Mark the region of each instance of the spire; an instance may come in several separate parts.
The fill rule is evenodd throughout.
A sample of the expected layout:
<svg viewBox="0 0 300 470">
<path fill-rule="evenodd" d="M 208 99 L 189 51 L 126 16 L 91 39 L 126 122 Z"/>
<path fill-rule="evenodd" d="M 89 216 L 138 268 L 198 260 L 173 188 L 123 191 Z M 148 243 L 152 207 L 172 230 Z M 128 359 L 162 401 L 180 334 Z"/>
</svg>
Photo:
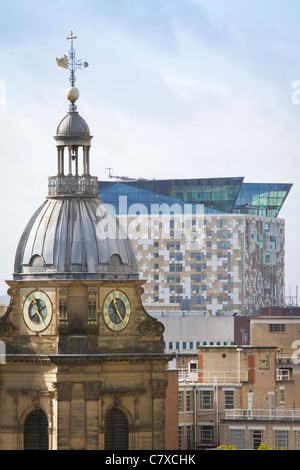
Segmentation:
<svg viewBox="0 0 300 470">
<path fill-rule="evenodd" d="M 68 55 L 64 55 L 61 59 L 56 59 L 57 65 L 70 71 L 70 75 L 69 79 L 71 86 L 67 90 L 66 94 L 69 101 L 71 102 L 70 107 L 70 111 L 76 111 L 76 107 L 75 103 L 79 97 L 79 90 L 75 86 L 76 78 L 75 73 L 77 69 L 82 69 L 82 67 L 86 68 L 89 64 L 84 61 L 76 59 L 76 52 L 73 46 L 73 41 L 78 37 L 73 35 L 73 31 L 72 30 L 70 36 L 65 39 L 72 41 L 71 42 L 71 46 Z"/>
<path fill-rule="evenodd" d="M 69 112 L 61 121 L 57 128 L 55 138 L 57 149 L 57 175 L 49 178 L 49 197 L 73 196 L 92 197 L 98 197 L 97 178 L 90 175 L 90 150 L 92 135 L 91 137 L 89 127 L 83 118 L 79 115 L 75 103 L 79 97 L 79 92 L 75 85 L 76 78 L 75 73 L 76 70 L 88 66 L 87 62 L 83 62 L 76 59 L 76 52 L 73 46 L 73 42 L 76 38 L 71 30 L 71 36 L 66 38 L 71 41 L 71 47 L 69 51 L 69 56 L 65 55 L 60 59 L 56 59 L 58 66 L 70 70 L 70 76 L 69 80 L 71 85 L 67 91 L 67 98 L 71 102 Z M 82 160 L 82 173 L 79 168 L 80 160 Z M 69 155 L 65 155 L 65 149 Z M 79 157 L 82 152 L 82 159 Z"/>
</svg>

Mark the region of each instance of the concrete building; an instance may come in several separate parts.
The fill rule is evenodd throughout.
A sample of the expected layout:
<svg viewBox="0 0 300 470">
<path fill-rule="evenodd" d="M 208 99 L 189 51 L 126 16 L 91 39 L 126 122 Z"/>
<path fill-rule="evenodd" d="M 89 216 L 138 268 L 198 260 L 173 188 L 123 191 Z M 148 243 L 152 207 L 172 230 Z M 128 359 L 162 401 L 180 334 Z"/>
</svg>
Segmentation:
<svg viewBox="0 0 300 470">
<path fill-rule="evenodd" d="M 181 449 L 204 449 L 215 448 L 219 445 L 233 445 L 240 449 L 255 450 L 263 443 L 276 449 L 300 450 L 300 350 L 297 338 L 299 319 L 286 317 L 250 318 L 250 345 L 204 346 L 198 347 L 198 355 L 179 354 L 172 366 L 177 369 L 179 381 L 179 441 Z"/>
<path fill-rule="evenodd" d="M 258 309 L 272 304 L 276 298 L 284 297 L 284 261 L 285 227 L 284 220 L 277 218 L 280 210 L 291 188 L 291 184 L 257 184 L 245 183 L 242 178 L 212 178 L 210 179 L 170 180 L 103 181 L 99 182 L 99 193 L 102 201 L 113 209 L 126 228 L 136 254 L 141 277 L 147 280 L 143 297 L 144 303 L 180 303 L 182 310 L 195 310 L 213 315 L 220 315 L 226 313 L 245 315 L 257 313 Z"/>
<path fill-rule="evenodd" d="M 200 311 L 189 312 L 185 312 L 173 310 L 158 310 L 146 309 L 150 314 L 161 322 L 165 326 L 164 339 L 164 347 L 166 353 L 197 354 L 199 346 L 213 346 L 242 345 L 249 344 L 250 338 L 250 322 L 248 318 L 244 316 L 232 316 L 232 315 L 216 317 L 217 316 L 201 315 Z"/>
</svg>

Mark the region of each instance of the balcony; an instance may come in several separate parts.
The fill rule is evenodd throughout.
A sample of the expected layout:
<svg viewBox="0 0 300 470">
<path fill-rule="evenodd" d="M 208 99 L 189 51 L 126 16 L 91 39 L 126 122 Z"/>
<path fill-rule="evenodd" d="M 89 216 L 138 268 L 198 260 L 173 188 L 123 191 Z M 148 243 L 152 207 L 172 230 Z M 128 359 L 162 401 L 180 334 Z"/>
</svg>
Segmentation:
<svg viewBox="0 0 300 470">
<path fill-rule="evenodd" d="M 291 369 L 277 369 L 276 374 L 276 380 L 278 381 L 289 380 L 293 380 L 293 373 Z"/>
<path fill-rule="evenodd" d="M 210 371 L 195 369 L 197 370 L 179 369 L 178 372 L 178 378 L 179 382 L 193 383 L 197 383 L 203 385 L 228 385 L 239 384 L 244 381 L 248 381 L 248 376 L 247 371 L 240 371 L 236 370 L 224 371 L 219 370 L 217 371 Z"/>
<path fill-rule="evenodd" d="M 279 421 L 300 421 L 300 409 L 249 409 L 229 409 L 224 411 L 224 420 L 249 420 L 268 421 L 272 420 Z"/>
</svg>

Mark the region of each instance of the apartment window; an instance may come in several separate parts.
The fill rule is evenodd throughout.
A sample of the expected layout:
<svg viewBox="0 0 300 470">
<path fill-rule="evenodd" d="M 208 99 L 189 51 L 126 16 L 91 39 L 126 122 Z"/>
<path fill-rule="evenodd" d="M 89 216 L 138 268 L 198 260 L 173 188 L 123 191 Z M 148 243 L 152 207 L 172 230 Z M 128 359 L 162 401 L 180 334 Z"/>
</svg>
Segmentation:
<svg viewBox="0 0 300 470">
<path fill-rule="evenodd" d="M 170 264 L 170 272 L 182 272 L 182 265 L 176 264 Z"/>
<path fill-rule="evenodd" d="M 178 396 L 178 409 L 179 411 L 183 411 L 183 391 L 179 391 Z"/>
<path fill-rule="evenodd" d="M 234 409 L 234 391 L 232 390 L 225 390 L 224 393 L 224 405 L 225 409 Z"/>
<path fill-rule="evenodd" d="M 218 219 L 217 222 L 217 226 L 218 228 L 222 228 L 223 226 L 227 226 L 228 224 L 228 220 L 226 219 Z"/>
<path fill-rule="evenodd" d="M 193 426 L 189 425 L 187 426 L 186 427 L 186 448 L 189 449 L 191 443 L 193 443 Z"/>
<path fill-rule="evenodd" d="M 288 430 L 282 429 L 278 429 L 280 430 L 275 430 L 275 449 L 278 450 L 283 449 L 288 450 Z"/>
<path fill-rule="evenodd" d="M 281 388 L 280 389 L 280 404 L 285 404 L 285 388 L 283 387 Z"/>
<path fill-rule="evenodd" d="M 200 409 L 213 409 L 213 390 L 200 390 Z"/>
<path fill-rule="evenodd" d="M 262 430 L 256 429 L 258 430 L 251 430 L 251 450 L 257 450 L 260 445 L 264 442 L 264 431 Z"/>
<path fill-rule="evenodd" d="M 213 444 L 214 440 L 213 437 L 213 426 L 209 426 L 203 425 L 205 426 L 200 426 L 200 443 L 204 445 L 206 445 Z"/>
<path fill-rule="evenodd" d="M 269 332 L 281 333 L 285 332 L 285 324 L 279 324 L 275 323 L 277 324 L 269 324 Z"/>
<path fill-rule="evenodd" d="M 182 261 L 182 257 L 183 258 L 181 253 L 170 253 L 170 259 L 173 260 L 178 261 Z"/>
<path fill-rule="evenodd" d="M 198 252 L 192 252 L 191 254 L 191 258 L 198 261 L 203 261 L 204 259 L 204 253 Z"/>
<path fill-rule="evenodd" d="M 296 430 L 295 433 L 295 450 L 300 450 L 300 430 Z"/>
<path fill-rule="evenodd" d="M 178 433 L 178 447 L 180 451 L 183 447 L 183 426 L 179 426 Z"/>
<path fill-rule="evenodd" d="M 225 241 L 227 242 L 223 241 L 224 242 L 218 241 L 217 244 L 217 249 L 221 250 L 224 249 L 230 249 L 230 241 Z"/>
<path fill-rule="evenodd" d="M 230 231 L 228 230 L 221 230 L 223 231 L 218 231 L 217 236 L 220 239 L 226 239 L 230 238 Z"/>
<path fill-rule="evenodd" d="M 231 429 L 231 445 L 236 447 L 239 450 L 244 450 L 244 429 Z"/>
<path fill-rule="evenodd" d="M 186 411 L 188 412 L 193 411 L 193 398 L 192 391 L 187 391 L 186 394 Z"/>
<path fill-rule="evenodd" d="M 183 286 L 181 285 L 170 285 L 170 287 L 169 287 L 171 292 L 174 293 L 175 293 L 179 294 L 183 292 Z"/>
<path fill-rule="evenodd" d="M 180 302 L 181 298 L 179 296 L 175 296 L 174 295 L 170 296 L 170 304 L 178 304 Z"/>
</svg>

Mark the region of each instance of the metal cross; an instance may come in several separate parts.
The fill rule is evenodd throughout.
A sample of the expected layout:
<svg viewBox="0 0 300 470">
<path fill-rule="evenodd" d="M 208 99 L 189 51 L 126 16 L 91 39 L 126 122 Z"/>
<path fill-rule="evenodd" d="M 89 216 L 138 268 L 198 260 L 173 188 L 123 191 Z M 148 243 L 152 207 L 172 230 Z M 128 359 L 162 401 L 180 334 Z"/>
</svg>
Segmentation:
<svg viewBox="0 0 300 470">
<path fill-rule="evenodd" d="M 78 36 L 73 36 L 73 31 L 71 31 L 71 33 L 70 37 L 65 38 L 68 40 L 71 40 L 71 48 L 73 48 L 73 40 L 78 38 L 76 37 Z"/>
<path fill-rule="evenodd" d="M 61 59 L 56 59 L 58 66 L 65 68 L 68 68 L 70 72 L 70 76 L 69 80 L 71 84 L 71 86 L 75 86 L 76 77 L 75 75 L 75 71 L 82 68 L 82 66 L 86 68 L 89 64 L 87 62 L 83 62 L 80 60 L 76 60 L 76 52 L 73 47 L 73 40 L 77 38 L 78 37 L 73 35 L 73 31 L 71 31 L 71 36 L 66 38 L 66 39 L 71 41 L 71 48 L 69 52 L 69 56 L 68 58 L 65 54 Z"/>
</svg>

